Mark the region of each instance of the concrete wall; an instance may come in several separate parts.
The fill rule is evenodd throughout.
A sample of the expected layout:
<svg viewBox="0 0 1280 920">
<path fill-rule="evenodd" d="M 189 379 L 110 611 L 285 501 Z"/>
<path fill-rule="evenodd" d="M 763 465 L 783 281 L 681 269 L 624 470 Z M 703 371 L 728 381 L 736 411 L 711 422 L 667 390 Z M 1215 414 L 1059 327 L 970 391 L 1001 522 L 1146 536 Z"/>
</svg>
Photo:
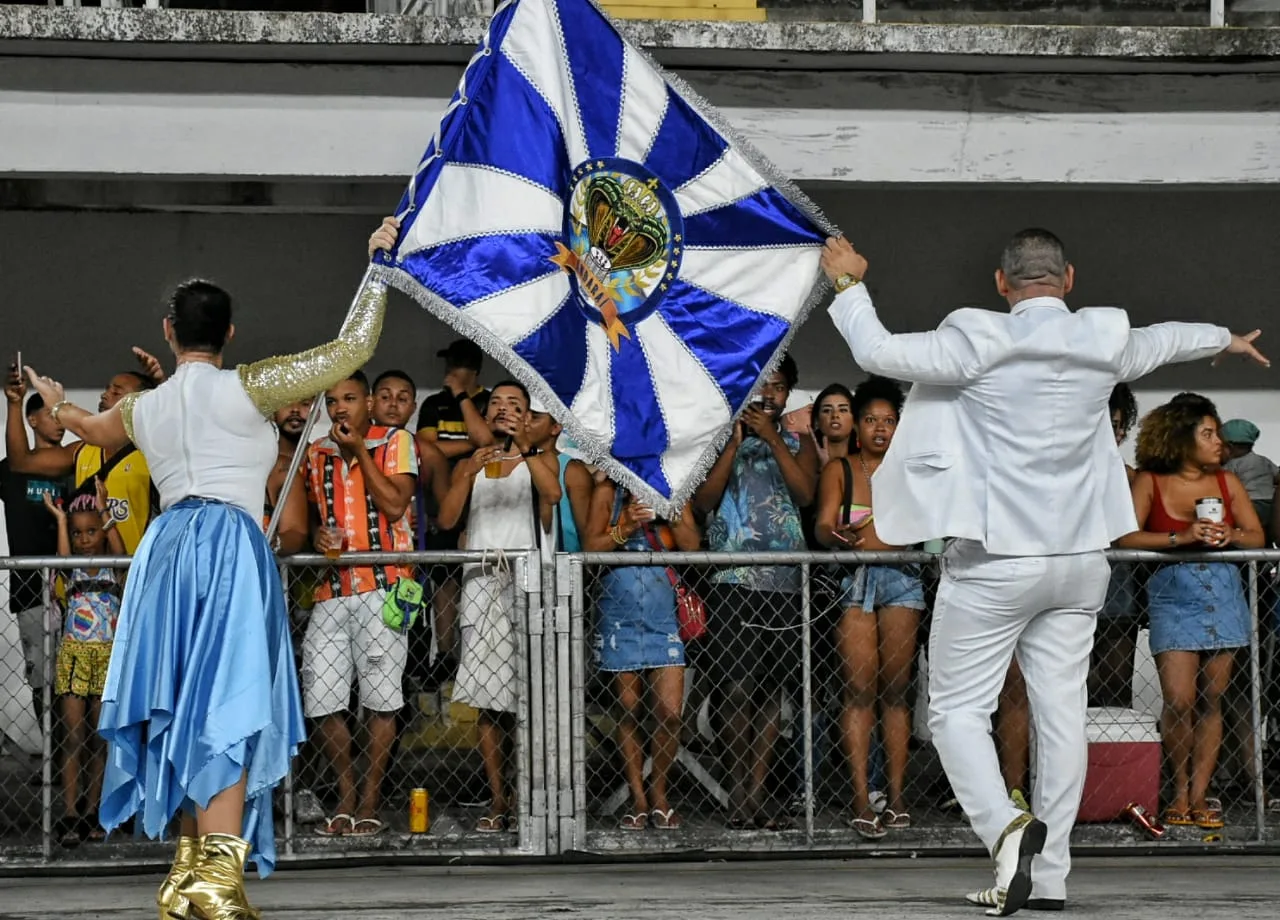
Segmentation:
<svg viewBox="0 0 1280 920">
<path fill-rule="evenodd" d="M 1119 184 L 1280 183 L 1280 74 L 1240 73 L 1226 75 L 869 73 L 743 69 L 721 71 L 689 67 L 678 72 L 786 175 L 804 181 Z M 307 177 L 376 178 L 407 175 L 413 169 L 459 79 L 457 65 L 231 63 L 0 57 L 0 120 L 7 138 L 0 146 L 0 173 L 26 176 Z"/>
<path fill-rule="evenodd" d="M 1274 231 L 1280 187 L 1173 190 L 1148 188 L 1051 190 L 1026 188 L 816 185 L 808 191 L 872 262 L 869 285 L 890 328 L 903 331 L 929 328 L 958 305 L 997 306 L 990 275 L 1005 237 L 1024 225 L 1048 225 L 1063 237 L 1079 270 L 1075 304 L 1105 303 L 1128 307 L 1136 322 L 1213 319 L 1243 329 L 1275 326 L 1274 267 L 1280 263 L 1280 237 Z M 0 259 L 5 319 L 0 350 L 15 350 L 76 386 L 96 386 L 131 360 L 127 349 L 134 343 L 158 347 L 163 298 L 174 283 L 195 274 L 218 280 L 238 297 L 238 333 L 231 357 L 238 361 L 305 347 L 335 332 L 363 270 L 365 241 L 379 213 L 337 215 L 61 212 L 0 210 Z M 451 335 L 408 300 L 399 297 L 374 366 L 398 365 L 428 380 L 437 374 L 434 354 Z M 802 330 L 795 346 L 806 385 L 858 376 L 844 346 L 831 338 L 829 321 L 820 312 Z M 1233 365 L 1213 370 L 1199 364 L 1161 371 L 1148 385 L 1166 388 L 1275 388 L 1277 375 Z M 1280 355 L 1280 329 L 1261 339 Z"/>
</svg>

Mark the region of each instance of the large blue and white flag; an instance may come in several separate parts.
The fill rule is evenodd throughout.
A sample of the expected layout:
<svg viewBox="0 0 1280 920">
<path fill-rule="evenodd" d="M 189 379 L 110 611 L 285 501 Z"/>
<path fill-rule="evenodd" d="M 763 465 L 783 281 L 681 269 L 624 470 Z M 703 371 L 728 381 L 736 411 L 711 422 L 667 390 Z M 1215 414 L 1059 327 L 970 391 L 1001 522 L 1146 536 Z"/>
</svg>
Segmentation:
<svg viewBox="0 0 1280 920">
<path fill-rule="evenodd" d="M 702 480 L 756 386 L 777 365 L 794 331 L 820 294 L 819 249 L 830 228 L 815 207 L 724 125 L 718 114 L 624 39 L 590 0 L 509 0 L 500 5 L 401 201 L 399 246 L 372 270 L 492 355 L 546 404 L 584 453 L 622 484 L 666 514 L 686 501 Z"/>
</svg>

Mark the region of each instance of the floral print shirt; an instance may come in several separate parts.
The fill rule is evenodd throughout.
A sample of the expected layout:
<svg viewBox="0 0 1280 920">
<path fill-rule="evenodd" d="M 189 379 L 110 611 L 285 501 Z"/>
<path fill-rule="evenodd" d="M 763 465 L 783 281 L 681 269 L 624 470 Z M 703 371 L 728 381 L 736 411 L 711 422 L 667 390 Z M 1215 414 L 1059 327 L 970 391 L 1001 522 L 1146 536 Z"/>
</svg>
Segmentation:
<svg viewBox="0 0 1280 920">
<path fill-rule="evenodd" d="M 709 549 L 714 552 L 798 552 L 806 549 L 800 511 L 792 497 L 771 448 L 759 437 L 744 438 L 737 452 L 727 486 L 718 508 L 708 521 L 707 536 Z M 796 566 L 745 566 L 720 569 L 711 578 L 717 583 L 739 585 L 753 590 L 799 593 L 801 589 L 801 569 Z M 799 436 L 784 431 L 781 435 L 792 455 L 800 451 Z"/>
</svg>

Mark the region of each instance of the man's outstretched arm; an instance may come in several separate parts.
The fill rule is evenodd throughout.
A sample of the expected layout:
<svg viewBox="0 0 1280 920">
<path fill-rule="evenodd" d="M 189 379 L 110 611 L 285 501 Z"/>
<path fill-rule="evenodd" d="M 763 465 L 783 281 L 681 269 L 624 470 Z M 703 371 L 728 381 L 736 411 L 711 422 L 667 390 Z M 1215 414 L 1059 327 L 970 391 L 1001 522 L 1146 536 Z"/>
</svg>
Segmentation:
<svg viewBox="0 0 1280 920">
<path fill-rule="evenodd" d="M 1269 368 L 1271 362 L 1251 344 L 1261 334 L 1259 329 L 1245 335 L 1235 335 L 1224 327 L 1207 324 L 1169 322 L 1131 329 L 1126 346 L 1120 357 L 1120 380 L 1127 382 L 1138 379 L 1166 364 L 1178 363 L 1234 353 Z"/>
<path fill-rule="evenodd" d="M 863 284 L 856 283 L 838 294 L 829 310 L 833 322 L 849 346 L 858 365 L 867 372 L 905 381 L 941 385 L 960 385 L 973 381 L 982 370 L 983 360 L 973 342 L 956 327 L 944 327 L 931 332 L 891 334 L 879 320 L 869 294 Z M 822 258 L 822 266 L 829 279 L 839 288 L 841 279 L 848 275 L 860 282 L 865 275 L 868 262 L 843 238 L 828 239 Z"/>
</svg>

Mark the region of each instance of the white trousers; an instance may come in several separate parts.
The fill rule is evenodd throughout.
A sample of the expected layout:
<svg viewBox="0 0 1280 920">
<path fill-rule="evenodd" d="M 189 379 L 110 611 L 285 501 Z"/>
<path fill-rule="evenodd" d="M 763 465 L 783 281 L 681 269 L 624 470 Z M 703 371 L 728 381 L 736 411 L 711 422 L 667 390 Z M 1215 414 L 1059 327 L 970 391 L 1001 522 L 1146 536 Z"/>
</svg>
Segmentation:
<svg viewBox="0 0 1280 920">
<path fill-rule="evenodd" d="M 1097 614 L 1104 600 L 1110 569 L 1103 552 L 1044 557 L 993 557 L 973 541 L 954 541 L 945 552 L 929 643 L 930 729 L 943 766 L 958 801 L 984 844 L 992 850 L 1004 830 L 1019 815 L 1006 790 L 991 733 L 991 719 L 1014 654 L 1024 674 L 1037 741 L 1032 810 L 1049 828 L 1044 853 L 1033 863 L 1034 898 L 1065 898 L 1065 883 L 1070 867 L 1069 841 L 1083 792 L 1087 763 L 1086 684 Z"/>
</svg>

